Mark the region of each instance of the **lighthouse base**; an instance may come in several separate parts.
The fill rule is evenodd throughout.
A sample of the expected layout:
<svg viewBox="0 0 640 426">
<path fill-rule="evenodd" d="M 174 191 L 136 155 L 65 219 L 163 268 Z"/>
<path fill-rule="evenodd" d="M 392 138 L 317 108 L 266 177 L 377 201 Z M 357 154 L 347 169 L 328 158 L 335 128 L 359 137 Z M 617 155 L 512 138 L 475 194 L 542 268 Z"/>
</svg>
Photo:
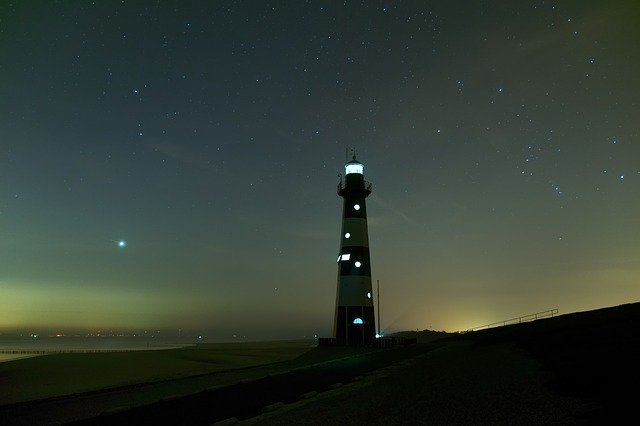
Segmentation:
<svg viewBox="0 0 640 426">
<path fill-rule="evenodd" d="M 376 332 L 375 327 L 374 308 L 363 306 L 338 306 L 336 309 L 336 318 L 334 328 L 334 336 L 338 344 L 352 346 L 371 345 L 375 340 L 375 336 Z"/>
</svg>

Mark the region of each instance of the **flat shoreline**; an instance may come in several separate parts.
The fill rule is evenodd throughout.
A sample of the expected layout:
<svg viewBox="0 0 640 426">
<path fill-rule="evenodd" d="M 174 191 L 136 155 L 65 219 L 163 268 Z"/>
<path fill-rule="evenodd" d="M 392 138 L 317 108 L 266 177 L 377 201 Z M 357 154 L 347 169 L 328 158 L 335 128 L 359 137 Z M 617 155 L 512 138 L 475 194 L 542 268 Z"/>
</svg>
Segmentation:
<svg viewBox="0 0 640 426">
<path fill-rule="evenodd" d="M 114 353 L 125 352 L 148 351 L 165 350 L 187 348 L 196 344 L 163 344 L 165 345 L 145 346 L 133 346 L 118 348 L 108 348 L 90 347 L 86 348 L 78 347 L 27 347 L 11 346 L 8 348 L 0 348 L 0 363 L 4 363 L 22 359 L 47 355 L 68 354 Z"/>
<path fill-rule="evenodd" d="M 0 364 L 0 406 L 96 391 L 189 377 L 261 365 L 292 359 L 311 348 L 313 342 L 308 341 L 292 342 L 275 342 L 223 344 L 211 343 L 171 347 L 167 345 L 150 347 L 90 348 L 69 347 L 27 348 L 4 348 Z"/>
<path fill-rule="evenodd" d="M 29 358 L 33 357 L 40 356 L 39 354 L 13 354 L 0 352 L 0 363 L 4 363 L 14 361 L 21 359 Z"/>
<path fill-rule="evenodd" d="M 189 347 L 187 346 L 177 346 L 173 347 L 160 347 L 138 348 L 112 349 L 45 349 L 41 350 L 37 349 L 28 349 L 24 350 L 18 349 L 14 349 L 0 350 L 0 363 L 4 363 L 23 359 L 48 355 L 65 354 L 79 354 L 102 353 L 137 352 L 136 351 L 166 350 Z"/>
<path fill-rule="evenodd" d="M 12 355 L 16 354 L 35 355 L 59 354 L 66 353 L 94 353 L 117 352 L 147 351 L 150 350 L 165 350 L 189 347 L 194 345 L 185 345 L 183 346 L 151 347 L 131 348 L 105 349 L 1 349 L 0 354 Z"/>
</svg>

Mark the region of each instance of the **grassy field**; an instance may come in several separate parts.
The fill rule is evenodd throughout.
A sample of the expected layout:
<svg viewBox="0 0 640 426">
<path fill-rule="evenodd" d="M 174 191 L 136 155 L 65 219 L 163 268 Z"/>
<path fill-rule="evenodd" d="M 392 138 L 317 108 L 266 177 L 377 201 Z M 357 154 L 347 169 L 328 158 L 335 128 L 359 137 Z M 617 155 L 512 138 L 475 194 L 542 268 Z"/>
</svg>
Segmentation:
<svg viewBox="0 0 640 426">
<path fill-rule="evenodd" d="M 161 350 L 97 353 L 53 354 L 0 363 L 0 405 L 29 401 L 103 389 L 197 375 L 267 364 L 293 359 L 310 350 L 316 345 L 314 341 L 281 341 L 273 342 L 201 344 L 184 348 Z"/>
</svg>

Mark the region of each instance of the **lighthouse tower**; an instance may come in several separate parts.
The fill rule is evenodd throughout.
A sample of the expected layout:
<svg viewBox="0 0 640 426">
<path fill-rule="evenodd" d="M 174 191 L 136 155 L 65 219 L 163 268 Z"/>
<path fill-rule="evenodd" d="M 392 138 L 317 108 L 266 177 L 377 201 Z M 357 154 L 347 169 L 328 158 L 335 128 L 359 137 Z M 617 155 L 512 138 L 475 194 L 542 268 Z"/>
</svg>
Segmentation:
<svg viewBox="0 0 640 426">
<path fill-rule="evenodd" d="M 354 154 L 352 161 L 345 163 L 345 176 L 339 180 L 337 192 L 344 200 L 343 209 L 340 251 L 338 257 L 338 270 L 336 308 L 334 324 L 334 336 L 339 343 L 350 345 L 358 345 L 371 343 L 375 338 L 375 323 L 371 275 L 366 206 L 366 198 L 371 192 L 371 184 L 364 180 L 364 165 L 357 161 Z"/>
</svg>

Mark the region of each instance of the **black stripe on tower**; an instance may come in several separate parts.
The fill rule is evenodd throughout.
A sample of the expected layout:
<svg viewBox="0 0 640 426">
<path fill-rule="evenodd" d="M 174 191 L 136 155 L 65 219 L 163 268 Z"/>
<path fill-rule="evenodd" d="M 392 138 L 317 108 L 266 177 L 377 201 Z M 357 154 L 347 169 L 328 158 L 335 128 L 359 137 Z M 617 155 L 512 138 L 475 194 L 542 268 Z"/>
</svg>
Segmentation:
<svg viewBox="0 0 640 426">
<path fill-rule="evenodd" d="M 339 261 L 339 275 L 341 276 L 354 275 L 371 277 L 370 256 L 368 247 L 354 246 L 347 246 L 342 248 L 341 256 L 345 254 L 349 254 L 349 260 L 343 260 Z M 361 266 L 356 266 L 358 261 Z"/>
<path fill-rule="evenodd" d="M 345 197 L 343 213 L 343 218 L 361 218 L 366 220 L 366 209 L 365 196 L 348 196 Z M 357 204 L 358 208 L 354 208 Z"/>
</svg>

